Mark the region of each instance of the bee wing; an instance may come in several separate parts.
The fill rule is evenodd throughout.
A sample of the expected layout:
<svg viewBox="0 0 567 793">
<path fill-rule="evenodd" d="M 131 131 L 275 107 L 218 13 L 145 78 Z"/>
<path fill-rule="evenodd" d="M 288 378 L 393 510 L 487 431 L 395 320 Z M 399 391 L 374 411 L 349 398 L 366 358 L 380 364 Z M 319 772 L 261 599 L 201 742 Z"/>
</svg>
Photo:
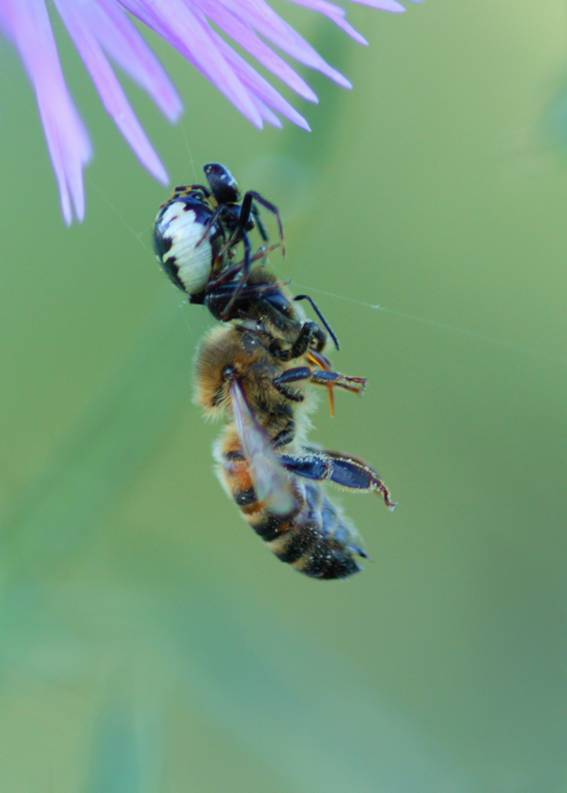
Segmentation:
<svg viewBox="0 0 567 793">
<path fill-rule="evenodd" d="M 230 391 L 236 428 L 242 444 L 242 449 L 249 464 L 254 486 L 258 500 L 266 502 L 269 511 L 279 515 L 289 514 L 293 509 L 296 502 L 289 473 L 285 469 L 279 461 L 273 449 L 269 438 L 257 421 L 251 411 L 243 391 L 238 382 L 233 380 Z"/>
</svg>

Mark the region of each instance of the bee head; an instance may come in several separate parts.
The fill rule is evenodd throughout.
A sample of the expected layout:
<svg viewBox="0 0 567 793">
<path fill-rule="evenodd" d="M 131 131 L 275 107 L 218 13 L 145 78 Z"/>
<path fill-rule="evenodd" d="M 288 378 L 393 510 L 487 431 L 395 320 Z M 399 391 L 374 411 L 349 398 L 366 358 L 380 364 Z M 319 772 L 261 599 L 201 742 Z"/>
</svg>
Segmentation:
<svg viewBox="0 0 567 793">
<path fill-rule="evenodd" d="M 219 204 L 228 203 L 235 203 L 239 201 L 240 193 L 237 182 L 228 169 L 222 164 L 213 162 L 204 165 L 204 171 L 211 190 L 215 198 Z"/>
</svg>

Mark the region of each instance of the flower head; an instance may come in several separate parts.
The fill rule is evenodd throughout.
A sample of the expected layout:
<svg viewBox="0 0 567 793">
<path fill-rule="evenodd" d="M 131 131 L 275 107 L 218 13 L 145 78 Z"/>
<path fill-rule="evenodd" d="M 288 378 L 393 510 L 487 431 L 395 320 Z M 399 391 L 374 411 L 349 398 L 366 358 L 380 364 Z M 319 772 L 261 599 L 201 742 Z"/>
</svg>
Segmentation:
<svg viewBox="0 0 567 793">
<path fill-rule="evenodd" d="M 324 60 L 306 40 L 272 9 L 267 0 L 53 0 L 54 5 L 76 47 L 106 109 L 142 164 L 155 178 L 164 183 L 168 181 L 166 170 L 134 112 L 114 72 L 114 64 L 118 65 L 147 92 L 168 120 L 174 121 L 181 115 L 182 103 L 168 75 L 134 25 L 134 17 L 154 31 L 176 49 L 230 100 L 241 113 L 260 129 L 265 123 L 281 127 L 281 116 L 308 130 L 308 123 L 294 108 L 229 42 L 233 42 L 302 98 L 312 102 L 317 102 L 316 94 L 294 68 L 272 48 L 276 48 L 300 63 L 322 73 L 341 86 L 350 87 L 348 80 Z M 49 151 L 58 184 L 65 221 L 82 220 L 85 212 L 83 169 L 93 153 L 90 140 L 65 82 L 45 0 L 0 0 L 0 29 L 16 46 L 34 88 Z M 295 4 L 323 14 L 358 42 L 365 43 L 364 39 L 348 22 L 343 8 L 327 0 L 289 0 Z M 402 12 L 405 8 L 395 0 L 351 0 L 356 3 L 391 12 Z"/>
</svg>

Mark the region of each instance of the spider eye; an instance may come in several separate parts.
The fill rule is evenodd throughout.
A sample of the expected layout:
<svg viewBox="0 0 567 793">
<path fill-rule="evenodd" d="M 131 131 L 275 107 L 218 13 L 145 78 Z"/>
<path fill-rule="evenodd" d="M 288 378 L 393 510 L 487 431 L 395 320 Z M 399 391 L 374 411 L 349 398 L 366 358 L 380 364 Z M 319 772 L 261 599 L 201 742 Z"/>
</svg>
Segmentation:
<svg viewBox="0 0 567 793">
<path fill-rule="evenodd" d="M 219 163 L 209 163 L 204 166 L 204 172 L 208 181 L 211 190 L 216 200 L 220 203 L 234 203 L 238 202 L 240 195 L 237 182 L 227 167 Z"/>
</svg>

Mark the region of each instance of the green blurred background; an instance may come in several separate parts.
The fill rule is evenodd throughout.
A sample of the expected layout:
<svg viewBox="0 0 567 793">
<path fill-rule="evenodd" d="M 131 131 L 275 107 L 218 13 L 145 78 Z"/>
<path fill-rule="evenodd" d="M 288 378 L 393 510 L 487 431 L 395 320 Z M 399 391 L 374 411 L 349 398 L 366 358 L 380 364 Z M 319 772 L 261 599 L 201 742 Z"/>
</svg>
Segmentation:
<svg viewBox="0 0 567 793">
<path fill-rule="evenodd" d="M 255 131 L 180 59 L 156 43 L 188 104 L 182 124 L 170 128 L 135 87 L 127 87 L 176 184 L 201 178 L 200 164 L 214 158 L 231 166 L 242 186 L 258 188 L 281 206 L 287 231 L 288 258 L 272 257 L 273 268 L 318 299 L 342 339 L 336 367 L 371 381 L 363 401 L 339 394 L 336 420 L 321 403 L 313 439 L 364 456 L 380 469 L 401 506 L 392 516 L 376 498 L 337 496 L 358 525 L 373 559 L 363 574 L 345 583 L 314 583 L 276 561 L 241 519 L 212 474 L 211 443 L 220 429 L 204 423 L 192 401 L 192 360 L 199 340 L 212 322 L 202 309 L 188 307 L 158 269 L 150 247 L 151 224 L 165 192 L 142 171 L 104 112 L 62 29 L 56 24 L 67 73 L 95 141 L 97 157 L 87 174 L 88 216 L 84 225 L 65 229 L 29 85 L 13 52 L 2 49 L 2 310 L 0 314 L 3 370 L 0 591 L 0 790 L 4 793 L 218 793 L 417 793 L 558 793 L 566 789 L 565 419 L 566 377 L 567 16 L 563 0 L 548 0 L 544 7 L 505 0 L 470 5 L 432 0 L 400 18 L 354 7 L 350 16 L 372 43 L 368 50 L 352 43 L 328 22 L 284 2 L 277 5 L 356 86 L 351 94 L 311 77 L 322 101 L 318 107 L 304 107 L 314 130 Z"/>
</svg>

